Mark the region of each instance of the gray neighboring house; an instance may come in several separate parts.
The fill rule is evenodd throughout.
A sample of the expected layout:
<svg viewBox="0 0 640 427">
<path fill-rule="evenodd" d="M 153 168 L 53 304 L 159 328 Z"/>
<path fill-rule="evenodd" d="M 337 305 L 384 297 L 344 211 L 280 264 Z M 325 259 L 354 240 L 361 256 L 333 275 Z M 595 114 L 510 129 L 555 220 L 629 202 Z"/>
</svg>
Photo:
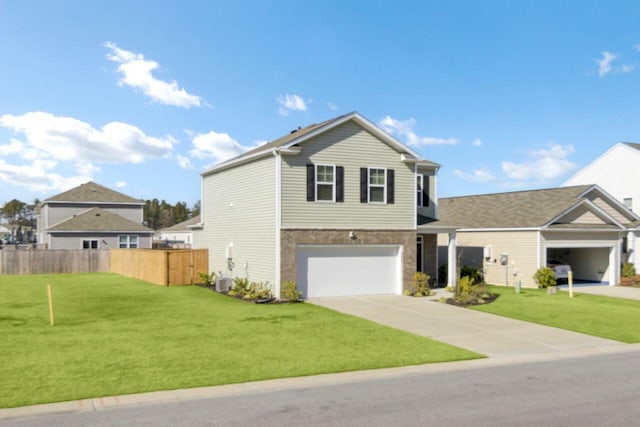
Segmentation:
<svg viewBox="0 0 640 427">
<path fill-rule="evenodd" d="M 462 259 L 462 264 L 482 268 L 488 283 L 513 285 L 517 279 L 524 286 L 533 287 L 537 286 L 532 277 L 538 268 L 547 265 L 548 259 L 557 259 L 570 265 L 576 280 L 603 282 L 616 286 L 620 278 L 620 265 L 628 259 L 633 250 L 633 239 L 627 240 L 628 231 L 636 229 L 640 218 L 620 202 L 597 185 L 583 185 L 569 187 L 446 198 L 439 200 L 439 225 L 454 228 L 455 232 L 448 240 L 440 235 L 439 242 L 441 255 L 447 251 L 444 245 L 453 243 Z M 423 223 L 433 225 L 433 221 L 427 221 Z"/>
<path fill-rule="evenodd" d="M 324 122 L 297 129 L 280 138 L 205 171 L 201 177 L 201 223 L 194 227 L 194 248 L 208 248 L 210 270 L 234 277 L 248 277 L 251 281 L 268 282 L 279 297 L 281 283 L 294 280 L 305 297 L 378 294 L 399 294 L 409 285 L 413 272 L 424 271 L 434 278 L 436 273 L 436 231 L 427 228 L 417 229 L 417 218 L 437 218 L 436 177 L 439 165 L 424 158 L 354 111 Z"/>
<path fill-rule="evenodd" d="M 153 238 L 161 244 L 174 248 L 191 248 L 193 241 L 193 231 L 192 226 L 196 225 L 200 223 L 200 215 L 193 216 L 194 217 L 169 227 L 158 230 Z"/>
<path fill-rule="evenodd" d="M 39 244 L 46 244 L 47 249 L 100 249 L 123 248 L 151 248 L 153 230 L 143 225 L 143 210 L 144 202 L 93 182 L 89 182 L 49 198 L 42 202 L 37 220 L 37 236 Z"/>
</svg>

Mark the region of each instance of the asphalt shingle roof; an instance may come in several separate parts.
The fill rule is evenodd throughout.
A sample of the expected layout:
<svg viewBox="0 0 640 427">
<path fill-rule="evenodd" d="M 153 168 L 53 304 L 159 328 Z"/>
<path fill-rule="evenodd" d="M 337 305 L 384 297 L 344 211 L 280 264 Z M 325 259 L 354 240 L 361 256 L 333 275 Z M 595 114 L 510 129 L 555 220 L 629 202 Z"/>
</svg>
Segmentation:
<svg viewBox="0 0 640 427">
<path fill-rule="evenodd" d="M 92 182 L 88 182 L 67 191 L 51 197 L 45 200 L 44 203 L 53 201 L 58 202 L 90 202 L 97 203 L 128 203 L 143 204 L 142 200 L 133 198 L 124 194 Z"/>
<path fill-rule="evenodd" d="M 200 215 L 197 215 L 197 216 L 169 227 L 159 230 L 162 232 L 188 231 L 192 231 L 190 230 L 192 229 L 187 227 L 193 225 L 200 223 Z"/>
<path fill-rule="evenodd" d="M 590 185 L 514 192 L 447 198 L 440 199 L 438 206 L 439 220 L 432 224 L 440 226 L 466 228 L 520 228 L 539 227 L 546 224 L 558 215 L 575 205 L 580 201 L 579 195 L 593 186 Z M 425 218 L 422 223 L 428 223 Z"/>
<path fill-rule="evenodd" d="M 49 231 L 58 232 L 72 231 L 77 232 L 145 232 L 152 233 L 153 230 L 135 222 L 129 220 L 121 216 L 100 208 L 94 207 L 78 215 L 72 217 L 49 228 Z"/>
</svg>

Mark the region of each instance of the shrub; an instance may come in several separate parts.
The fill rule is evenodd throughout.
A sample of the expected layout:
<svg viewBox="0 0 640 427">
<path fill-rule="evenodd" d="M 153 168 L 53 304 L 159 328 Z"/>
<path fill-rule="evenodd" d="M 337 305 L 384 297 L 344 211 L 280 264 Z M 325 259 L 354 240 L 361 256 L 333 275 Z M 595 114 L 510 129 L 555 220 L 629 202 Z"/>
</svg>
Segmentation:
<svg viewBox="0 0 640 427">
<path fill-rule="evenodd" d="M 457 287 L 458 295 L 473 295 L 475 288 L 475 280 L 469 276 L 465 276 L 460 279 Z"/>
<path fill-rule="evenodd" d="M 622 264 L 621 276 L 625 278 L 634 277 L 637 275 L 636 270 L 634 264 L 630 262 Z"/>
<path fill-rule="evenodd" d="M 467 265 L 466 265 L 461 268 L 461 272 L 460 274 L 461 278 L 466 277 L 472 278 L 474 283 L 480 283 L 482 280 L 482 274 L 480 269 Z"/>
<path fill-rule="evenodd" d="M 244 297 L 247 293 L 249 289 L 249 282 L 248 278 L 243 278 L 237 277 L 233 279 L 233 285 L 231 289 L 228 294 L 231 296 L 235 296 Z"/>
<path fill-rule="evenodd" d="M 281 284 L 281 298 L 290 302 L 296 302 L 301 298 L 302 294 L 300 291 L 298 291 L 296 282 L 292 281 L 286 281 Z"/>
<path fill-rule="evenodd" d="M 539 288 L 546 288 L 550 286 L 554 286 L 557 284 L 554 271 L 548 267 L 540 267 L 536 272 L 533 277 Z"/>
<path fill-rule="evenodd" d="M 442 264 L 438 269 L 438 275 L 439 283 L 445 283 L 447 282 L 448 272 L 448 264 Z"/>
<path fill-rule="evenodd" d="M 199 272 L 198 274 L 200 281 L 201 284 L 209 285 L 213 285 L 215 283 L 216 275 L 214 271 L 210 274 Z"/>
<path fill-rule="evenodd" d="M 431 295 L 429 284 L 430 277 L 426 274 L 421 272 L 417 272 L 412 276 L 411 283 L 411 287 L 405 291 L 405 295 L 420 297 L 427 296 Z"/>
<path fill-rule="evenodd" d="M 636 287 L 640 286 L 640 275 L 634 275 L 636 276 L 628 277 L 621 277 L 619 285 L 622 286 L 632 286 Z"/>
<path fill-rule="evenodd" d="M 256 300 L 267 299 L 272 298 L 272 289 L 268 282 L 250 282 L 248 286 L 247 291 L 243 298 L 247 299 Z"/>
</svg>

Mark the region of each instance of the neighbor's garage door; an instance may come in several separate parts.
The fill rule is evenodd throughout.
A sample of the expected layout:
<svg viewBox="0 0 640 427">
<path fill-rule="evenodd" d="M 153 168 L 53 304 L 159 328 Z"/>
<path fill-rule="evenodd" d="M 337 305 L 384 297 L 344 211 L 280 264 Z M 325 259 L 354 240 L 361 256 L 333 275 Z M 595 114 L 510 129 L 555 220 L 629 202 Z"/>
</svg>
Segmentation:
<svg viewBox="0 0 640 427">
<path fill-rule="evenodd" d="M 399 246 L 375 246 L 369 245 L 347 246 L 307 245 L 298 247 L 296 263 L 297 270 L 296 277 L 298 288 L 303 294 L 304 298 L 318 297 L 383 294 L 399 294 L 401 290 L 401 251 Z"/>
</svg>

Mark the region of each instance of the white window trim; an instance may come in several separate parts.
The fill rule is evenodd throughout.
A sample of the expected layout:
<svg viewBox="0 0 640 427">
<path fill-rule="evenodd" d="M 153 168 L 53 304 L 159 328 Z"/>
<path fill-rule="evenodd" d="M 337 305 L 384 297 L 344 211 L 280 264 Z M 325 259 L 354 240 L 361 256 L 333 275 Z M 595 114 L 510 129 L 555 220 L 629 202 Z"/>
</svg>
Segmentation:
<svg viewBox="0 0 640 427">
<path fill-rule="evenodd" d="M 136 238 L 136 244 L 135 248 L 140 248 L 140 239 L 138 235 L 133 234 L 131 235 L 119 235 L 118 238 L 118 248 L 121 249 L 131 249 L 131 238 L 134 237 Z M 126 237 L 126 247 L 121 247 L 121 243 L 120 241 L 121 237 Z"/>
<path fill-rule="evenodd" d="M 370 204 L 387 204 L 387 168 L 379 167 L 368 167 L 367 180 L 367 202 Z M 384 170 L 384 182 L 382 185 L 378 184 L 372 185 L 371 182 L 371 170 Z M 371 201 L 370 198 L 371 194 L 370 191 L 371 187 L 379 188 L 382 187 L 383 189 L 383 202 Z"/>
<path fill-rule="evenodd" d="M 424 193 L 424 175 L 422 174 L 416 174 L 417 181 L 416 182 L 416 193 L 417 207 L 423 207 L 424 205 L 423 195 Z M 420 183 L 419 187 L 418 185 L 418 180 Z"/>
<path fill-rule="evenodd" d="M 90 247 L 88 248 L 84 248 L 84 242 L 87 241 L 91 242 L 96 241 L 97 243 L 97 248 L 95 249 L 100 249 L 100 239 L 94 238 L 83 238 L 81 241 L 81 249 L 85 250 L 89 249 L 90 250 L 94 249 Z M 91 243 L 88 245 L 91 246 Z"/>
<path fill-rule="evenodd" d="M 314 190 L 315 193 L 314 196 L 315 201 L 321 203 L 336 203 L 336 165 L 330 164 L 314 164 L 315 181 Z M 320 182 L 318 179 L 318 166 L 325 167 L 331 167 L 333 170 L 332 176 L 334 180 L 331 182 L 332 188 L 332 200 L 318 200 L 318 185 L 320 184 L 324 185 L 328 185 L 328 182 Z"/>
</svg>

